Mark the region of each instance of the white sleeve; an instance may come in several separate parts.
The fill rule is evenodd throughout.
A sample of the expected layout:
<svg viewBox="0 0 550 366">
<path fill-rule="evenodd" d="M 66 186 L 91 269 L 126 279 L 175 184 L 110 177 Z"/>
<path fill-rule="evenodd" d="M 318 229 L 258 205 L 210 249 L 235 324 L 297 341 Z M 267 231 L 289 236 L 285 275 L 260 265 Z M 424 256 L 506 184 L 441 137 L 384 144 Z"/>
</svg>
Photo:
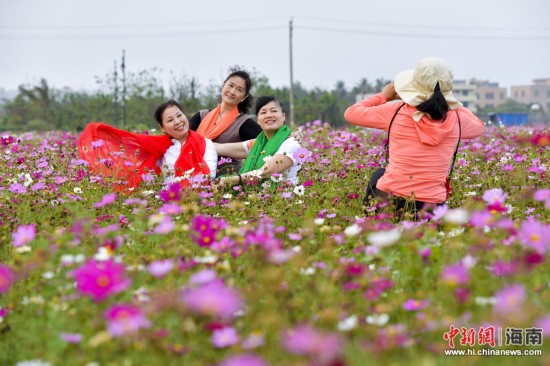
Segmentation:
<svg viewBox="0 0 550 366">
<path fill-rule="evenodd" d="M 293 161 L 293 165 L 297 164 L 296 163 L 296 159 L 292 156 L 297 150 L 301 148 L 300 144 L 297 141 L 292 138 L 288 139 L 286 139 L 281 145 L 275 154 L 276 155 L 283 155 L 287 156 Z"/>
<path fill-rule="evenodd" d="M 205 138 L 206 144 L 204 159 L 208 166 L 210 170 L 210 178 L 213 179 L 216 177 L 216 173 L 218 160 L 218 156 L 215 147 L 210 139 Z"/>
</svg>

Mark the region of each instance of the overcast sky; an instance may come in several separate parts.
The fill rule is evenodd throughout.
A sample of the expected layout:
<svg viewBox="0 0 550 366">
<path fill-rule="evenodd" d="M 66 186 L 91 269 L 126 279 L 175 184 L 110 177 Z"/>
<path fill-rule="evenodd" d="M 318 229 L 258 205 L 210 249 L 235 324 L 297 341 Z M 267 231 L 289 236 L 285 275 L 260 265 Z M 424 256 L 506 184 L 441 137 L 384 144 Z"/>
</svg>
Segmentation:
<svg viewBox="0 0 550 366">
<path fill-rule="evenodd" d="M 420 58 L 431 56 L 443 58 L 453 66 L 456 79 L 487 79 L 503 86 L 531 84 L 534 78 L 550 78 L 550 0 L 467 0 L 455 1 L 433 0 L 332 0 L 280 0 L 272 1 L 250 0 L 88 0 L 0 0 L 0 88 L 15 89 L 21 84 L 35 83 L 45 77 L 51 86 L 94 89 L 96 76 L 104 76 L 114 68 L 114 61 L 120 62 L 123 48 L 126 53 L 127 71 L 135 72 L 155 67 L 162 70 L 162 78 L 167 83 L 171 71 L 176 75 L 195 76 L 202 85 L 222 81 L 230 65 L 238 64 L 267 76 L 273 86 L 289 85 L 289 20 L 294 17 L 294 79 L 307 87 L 332 88 L 338 80 L 343 80 L 349 88 L 365 77 L 372 82 L 378 78 L 392 79 L 399 71 L 413 67 Z"/>
</svg>

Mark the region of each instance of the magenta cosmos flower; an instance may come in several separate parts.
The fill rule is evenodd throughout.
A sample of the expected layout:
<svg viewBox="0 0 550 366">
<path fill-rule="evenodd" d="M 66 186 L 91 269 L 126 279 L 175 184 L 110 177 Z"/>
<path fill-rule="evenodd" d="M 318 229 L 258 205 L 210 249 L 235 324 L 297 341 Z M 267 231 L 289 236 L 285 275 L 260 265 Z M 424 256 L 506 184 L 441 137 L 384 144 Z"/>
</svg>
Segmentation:
<svg viewBox="0 0 550 366">
<path fill-rule="evenodd" d="M 19 225 L 14 233 L 12 233 L 12 242 L 13 246 L 18 247 L 26 245 L 30 243 L 35 238 L 36 234 L 36 227 L 34 223 L 29 225 Z"/>
<path fill-rule="evenodd" d="M 125 276 L 123 265 L 116 263 L 112 259 L 102 262 L 98 262 L 94 260 L 90 260 L 82 266 L 77 269 L 72 273 L 77 283 L 77 291 L 84 295 L 90 296 L 95 301 L 101 301 L 112 294 L 120 292 L 126 289 L 130 284 L 130 279 Z"/>
<path fill-rule="evenodd" d="M 149 328 L 151 324 L 139 308 L 130 304 L 114 304 L 105 311 L 104 318 L 107 322 L 107 329 L 110 334 L 115 337 L 119 337 L 128 334 L 137 332 L 141 328 Z"/>
<path fill-rule="evenodd" d="M 180 184 L 178 183 L 171 183 L 169 186 L 159 192 L 160 199 L 164 202 L 176 202 L 180 201 L 181 197 L 181 192 L 182 188 Z"/>
<path fill-rule="evenodd" d="M 429 304 L 429 300 L 419 300 L 409 299 L 403 303 L 403 309 L 409 311 L 415 311 L 420 310 L 424 308 Z"/>
<path fill-rule="evenodd" d="M 1 264 L 0 265 L 0 294 L 5 293 L 8 291 L 12 284 L 14 280 L 14 275 L 12 271 L 8 266 Z"/>
<path fill-rule="evenodd" d="M 203 215 L 198 215 L 193 217 L 190 223 L 190 228 L 191 238 L 193 242 L 202 247 L 207 247 L 212 245 L 216 241 L 216 237 L 218 232 L 223 229 L 227 226 L 225 220 L 221 219 L 217 219 L 209 216 Z"/>
<path fill-rule="evenodd" d="M 189 288 L 184 290 L 182 294 L 182 299 L 186 306 L 192 311 L 203 315 L 226 318 L 233 316 L 235 312 L 239 311 L 242 307 L 242 299 L 240 294 L 235 290 L 225 286 L 221 281 L 213 281 L 197 288 Z"/>
</svg>

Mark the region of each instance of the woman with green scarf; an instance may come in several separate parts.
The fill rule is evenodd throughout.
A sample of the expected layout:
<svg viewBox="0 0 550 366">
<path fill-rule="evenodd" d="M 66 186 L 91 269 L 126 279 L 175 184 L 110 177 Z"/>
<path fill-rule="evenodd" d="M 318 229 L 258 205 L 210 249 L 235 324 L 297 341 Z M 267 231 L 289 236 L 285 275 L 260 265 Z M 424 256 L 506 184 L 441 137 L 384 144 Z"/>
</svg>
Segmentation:
<svg viewBox="0 0 550 366">
<path fill-rule="evenodd" d="M 301 148 L 299 142 L 292 138 L 288 139 L 291 133 L 290 127 L 284 125 L 285 115 L 282 105 L 279 100 L 271 96 L 258 97 L 255 108 L 257 119 L 262 131 L 256 139 L 236 143 L 214 144 L 219 155 L 239 159 L 246 158 L 238 174 L 221 177 L 218 184 L 222 186 L 232 186 L 239 185 L 246 181 L 259 180 L 269 178 L 274 174 L 282 174 L 282 178 L 294 184 L 298 183 L 297 174 L 301 166 L 293 156 L 296 151 Z"/>
</svg>

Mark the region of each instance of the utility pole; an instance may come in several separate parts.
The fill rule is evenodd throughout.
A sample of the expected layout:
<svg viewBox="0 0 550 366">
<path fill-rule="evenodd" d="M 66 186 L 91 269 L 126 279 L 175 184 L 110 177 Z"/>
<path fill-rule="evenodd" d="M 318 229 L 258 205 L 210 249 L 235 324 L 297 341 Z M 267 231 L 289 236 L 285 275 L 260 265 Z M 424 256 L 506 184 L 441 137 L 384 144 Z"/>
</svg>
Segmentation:
<svg viewBox="0 0 550 366">
<path fill-rule="evenodd" d="M 294 93 L 293 72 L 293 47 L 292 43 L 293 23 L 292 17 L 289 23 L 289 44 L 290 66 L 290 128 L 294 128 Z"/>
<path fill-rule="evenodd" d="M 122 95 L 123 117 L 123 128 L 126 128 L 126 87 L 125 66 L 125 51 L 123 48 L 122 58 L 122 62 L 121 66 L 122 72 L 122 82 L 123 86 Z"/>
<path fill-rule="evenodd" d="M 113 101 L 114 107 L 114 115 L 115 125 L 120 128 L 118 119 L 119 118 L 118 113 L 118 85 L 117 78 L 118 80 L 117 68 L 117 64 L 115 59 L 114 64 L 114 97 Z"/>
</svg>

